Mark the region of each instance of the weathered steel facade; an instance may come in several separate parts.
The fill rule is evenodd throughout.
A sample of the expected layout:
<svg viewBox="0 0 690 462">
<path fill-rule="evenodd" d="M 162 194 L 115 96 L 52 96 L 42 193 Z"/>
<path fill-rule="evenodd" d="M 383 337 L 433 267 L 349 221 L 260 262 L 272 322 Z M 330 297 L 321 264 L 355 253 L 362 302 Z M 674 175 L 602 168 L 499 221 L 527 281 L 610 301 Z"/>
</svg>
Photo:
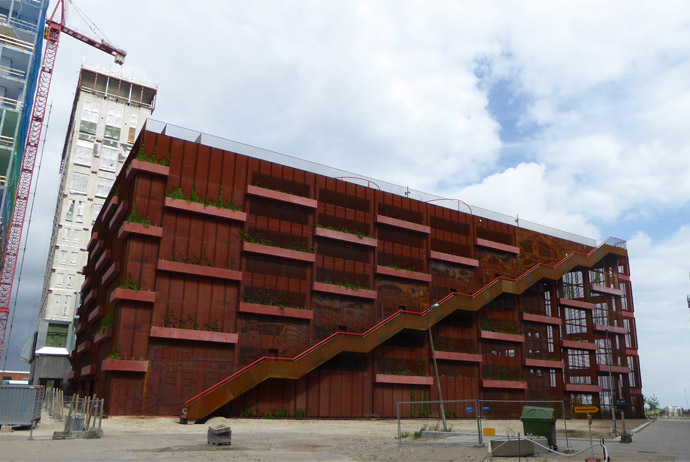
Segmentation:
<svg viewBox="0 0 690 462">
<path fill-rule="evenodd" d="M 577 404 L 609 406 L 610 390 L 620 382 L 631 415 L 643 412 L 639 367 L 627 252 L 619 241 L 593 247 L 369 187 L 210 146 L 144 128 L 94 227 L 85 274 L 72 381 L 73 390 L 103 396 L 108 414 L 180 415 L 193 421 L 215 412 L 233 415 L 277 414 L 316 417 L 395 416 L 398 400 L 438 400 L 427 327 L 432 326 L 443 399 L 564 400 L 568 409 Z M 453 415 L 466 416 L 465 406 L 445 407 Z M 519 405 L 503 407 L 505 414 L 521 410 Z"/>
</svg>

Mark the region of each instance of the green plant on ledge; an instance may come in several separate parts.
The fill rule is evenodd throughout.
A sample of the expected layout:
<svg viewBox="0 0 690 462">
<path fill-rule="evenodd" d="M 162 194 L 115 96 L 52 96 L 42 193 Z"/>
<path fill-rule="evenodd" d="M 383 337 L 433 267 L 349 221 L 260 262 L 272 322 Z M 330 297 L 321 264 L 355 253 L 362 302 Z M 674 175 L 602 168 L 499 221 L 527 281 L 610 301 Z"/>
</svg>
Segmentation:
<svg viewBox="0 0 690 462">
<path fill-rule="evenodd" d="M 293 250 L 306 253 L 314 253 L 314 247 L 309 247 L 301 243 L 292 243 L 285 245 L 280 245 L 268 239 L 264 238 L 260 238 L 249 234 L 243 231 L 240 231 L 240 237 L 243 241 L 256 244 L 273 247 L 282 248 L 289 250 Z"/>
<path fill-rule="evenodd" d="M 146 153 L 144 143 L 142 142 L 139 150 L 135 158 L 137 160 L 146 162 L 165 166 L 169 166 L 170 154 L 168 154 L 166 158 L 159 161 L 156 159 L 157 155 L 157 147 L 158 146 L 154 147 L 153 153 L 149 157 Z"/>
<path fill-rule="evenodd" d="M 418 272 L 417 270 L 410 268 L 393 264 L 389 264 L 391 265 L 382 265 L 396 270 L 400 270 L 410 272 Z"/>
<path fill-rule="evenodd" d="M 370 235 L 349 229 L 343 226 L 339 227 L 327 226 L 321 224 L 317 222 L 315 225 L 316 228 L 320 228 L 354 235 L 360 238 L 371 238 L 375 239 L 375 236 Z"/>
<path fill-rule="evenodd" d="M 106 314 L 102 319 L 98 331 L 97 329 L 97 334 L 101 334 L 105 332 L 106 329 L 113 326 L 114 320 L 114 313 L 110 313 Z"/>
<path fill-rule="evenodd" d="M 246 290 L 241 301 L 249 303 L 264 305 L 277 306 L 281 308 L 289 308 L 306 309 L 306 307 L 294 305 L 289 299 L 288 292 L 277 288 L 277 285 L 270 288 L 253 288 L 248 294 Z"/>
<path fill-rule="evenodd" d="M 130 272 L 127 281 L 120 284 L 119 288 L 130 290 L 141 290 L 141 285 L 138 283 L 134 281 L 133 277 Z"/>
<path fill-rule="evenodd" d="M 120 346 L 121 345 L 118 344 L 114 345 L 111 352 L 106 358 L 106 359 L 111 360 L 120 360 L 121 358 L 121 351 Z"/>
<path fill-rule="evenodd" d="M 194 258 L 187 256 L 183 256 L 181 252 L 177 253 L 181 256 L 178 258 L 172 256 L 171 261 L 182 263 L 195 265 L 202 266 L 214 267 L 213 264 L 205 253 L 205 251 L 202 247 L 199 257 Z"/>
<path fill-rule="evenodd" d="M 169 197 L 173 199 L 183 200 L 189 203 L 196 203 L 221 209 L 225 209 L 233 211 L 242 211 L 235 204 L 234 194 L 230 203 L 222 201 L 223 191 L 221 186 L 218 197 L 216 201 L 204 201 L 196 192 L 194 186 L 189 196 L 185 195 L 181 187 L 166 193 L 166 197 Z"/>
<path fill-rule="evenodd" d="M 126 221 L 131 223 L 135 223 L 140 224 L 146 227 L 151 226 L 150 218 L 147 216 L 145 217 L 139 214 L 136 203 L 135 201 L 132 205 L 132 209 L 129 216 Z"/>
<path fill-rule="evenodd" d="M 490 319 L 485 317 L 480 320 L 480 330 L 484 331 L 488 331 L 500 333 L 511 334 L 522 334 L 521 329 L 512 323 L 513 322 L 502 320 L 496 320 Z"/>
<path fill-rule="evenodd" d="M 216 332 L 226 332 L 220 326 L 217 320 L 212 323 L 205 323 L 203 327 L 199 325 L 198 321 L 191 315 L 185 320 L 179 318 L 173 313 L 167 313 L 164 319 L 163 327 L 193 330 L 198 330 Z"/>
<path fill-rule="evenodd" d="M 347 282 L 349 281 L 341 282 L 335 282 L 328 280 L 317 281 L 317 282 L 332 285 L 343 287 L 354 290 L 367 290 L 371 289 L 367 286 L 356 282 Z"/>
</svg>

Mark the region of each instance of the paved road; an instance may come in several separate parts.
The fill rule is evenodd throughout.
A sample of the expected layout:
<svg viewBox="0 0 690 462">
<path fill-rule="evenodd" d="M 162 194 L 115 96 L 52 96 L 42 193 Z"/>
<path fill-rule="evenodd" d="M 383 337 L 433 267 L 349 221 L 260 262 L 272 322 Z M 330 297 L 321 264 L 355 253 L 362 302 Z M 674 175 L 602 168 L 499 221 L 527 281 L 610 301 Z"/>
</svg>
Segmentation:
<svg viewBox="0 0 690 462">
<path fill-rule="evenodd" d="M 633 440 L 631 444 L 623 444 L 616 442 L 607 443 L 612 455 L 612 460 L 624 460 L 619 457 L 613 457 L 617 455 L 634 454 L 640 456 L 649 455 L 650 459 L 658 456 L 675 457 L 675 461 L 690 461 L 690 420 L 681 420 L 659 419 L 632 436 Z"/>
</svg>

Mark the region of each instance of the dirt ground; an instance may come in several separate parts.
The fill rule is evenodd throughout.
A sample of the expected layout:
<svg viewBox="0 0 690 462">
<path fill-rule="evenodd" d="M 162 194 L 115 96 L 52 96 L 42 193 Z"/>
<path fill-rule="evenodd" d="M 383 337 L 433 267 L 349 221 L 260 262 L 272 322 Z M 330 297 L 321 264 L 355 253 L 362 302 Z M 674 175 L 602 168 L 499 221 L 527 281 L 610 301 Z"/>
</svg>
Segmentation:
<svg viewBox="0 0 690 462">
<path fill-rule="evenodd" d="M 434 420 L 413 420 L 404 422 L 401 431 L 409 433 L 399 447 L 397 437 L 397 422 L 393 420 L 300 420 L 236 419 L 214 418 L 203 424 L 183 425 L 173 418 L 115 417 L 103 420 L 102 427 L 104 434 L 100 439 L 52 440 L 53 431 L 62 430 L 63 424 L 44 416 L 44 420 L 34 432 L 34 439 L 29 441 L 29 430 L 0 433 L 0 461 L 121 461 L 137 460 L 156 461 L 210 461 L 231 460 L 276 462 L 286 461 L 482 461 L 487 455 L 486 447 L 471 447 L 474 438 L 469 437 L 465 444 L 450 444 L 441 440 L 414 438 L 414 433 L 425 427 L 433 427 L 439 424 Z M 207 445 L 207 428 L 223 424 L 232 428 L 232 445 L 219 447 Z M 495 428 L 497 435 L 522 433 L 521 421 L 485 421 L 484 427 Z M 569 437 L 588 437 L 586 420 L 569 420 L 567 424 Z M 476 435 L 476 421 L 455 421 L 448 421 L 454 431 Z M 593 438 L 611 438 L 609 421 L 593 421 Z M 562 456 L 540 456 L 529 459 L 541 461 L 564 460 Z M 563 420 L 557 426 L 561 448 L 564 441 Z M 669 460 L 662 458 L 638 458 L 626 456 L 615 460 Z M 645 421 L 627 421 L 627 428 L 631 430 Z M 510 462 L 513 458 L 486 458 Z M 584 460 L 583 454 L 570 460 Z"/>
</svg>

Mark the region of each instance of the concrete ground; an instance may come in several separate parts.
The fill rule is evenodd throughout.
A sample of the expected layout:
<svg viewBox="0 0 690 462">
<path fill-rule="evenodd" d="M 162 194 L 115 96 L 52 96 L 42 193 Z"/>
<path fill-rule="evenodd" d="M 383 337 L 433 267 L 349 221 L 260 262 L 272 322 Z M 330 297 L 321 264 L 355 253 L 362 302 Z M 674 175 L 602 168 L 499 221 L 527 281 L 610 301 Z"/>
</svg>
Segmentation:
<svg viewBox="0 0 690 462">
<path fill-rule="evenodd" d="M 199 460 L 296 461 L 464 461 L 499 460 L 509 462 L 517 458 L 489 458 L 485 447 L 472 447 L 476 440 L 476 421 L 449 421 L 455 428 L 468 436 L 434 439 L 413 438 L 423 426 L 432 427 L 439 422 L 419 420 L 404 422 L 404 428 L 412 430 L 398 445 L 396 420 L 297 420 L 239 419 L 215 418 L 205 424 L 181 425 L 173 418 L 158 418 L 114 417 L 103 421 L 104 436 L 100 439 L 52 440 L 53 431 L 62 430 L 63 424 L 46 417 L 35 431 L 33 440 L 28 439 L 28 430 L 0 434 L 0 460 L 7 461 L 195 461 Z M 689 426 L 663 422 L 654 423 L 634 435 L 632 444 L 621 444 L 611 439 L 608 421 L 595 421 L 593 427 L 594 438 L 608 435 L 607 447 L 611 450 L 612 460 L 629 461 L 657 461 L 690 460 L 685 454 L 690 454 Z M 228 424 L 232 429 L 232 445 L 223 447 L 210 446 L 206 443 L 208 425 Z M 581 449 L 589 445 L 586 421 L 574 420 L 567 423 L 571 448 Z M 495 428 L 498 434 L 512 433 L 515 437 L 523 428 L 519 421 L 486 421 L 484 427 Z M 532 457 L 533 461 L 584 460 L 588 452 L 571 458 L 555 455 Z M 678 443 L 672 447 L 659 439 L 667 436 Z M 559 447 L 564 448 L 564 433 L 560 422 Z M 628 421 L 628 429 L 639 425 L 645 421 Z M 601 448 L 594 453 L 601 458 Z"/>
</svg>

